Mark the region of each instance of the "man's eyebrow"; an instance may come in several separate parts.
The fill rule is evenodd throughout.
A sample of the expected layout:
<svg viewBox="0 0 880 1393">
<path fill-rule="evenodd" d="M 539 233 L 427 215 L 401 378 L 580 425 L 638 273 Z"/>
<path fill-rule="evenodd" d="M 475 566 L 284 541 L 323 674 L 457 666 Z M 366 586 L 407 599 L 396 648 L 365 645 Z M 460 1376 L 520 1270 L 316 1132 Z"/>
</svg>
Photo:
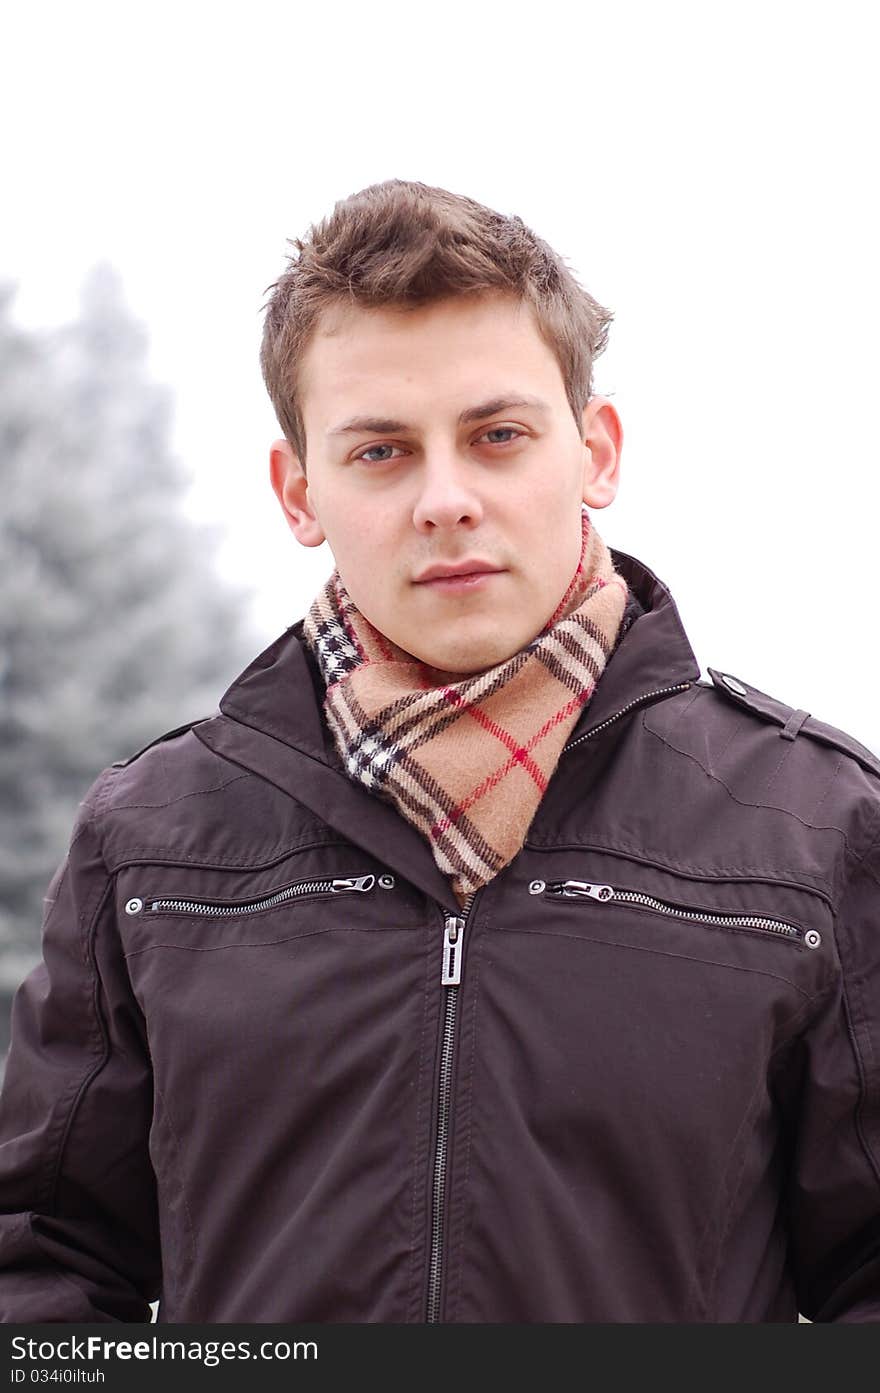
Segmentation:
<svg viewBox="0 0 880 1393">
<path fill-rule="evenodd" d="M 467 425 L 512 408 L 526 407 L 548 414 L 551 407 L 539 397 L 517 394 L 504 394 L 463 410 L 458 419 L 458 425 Z M 382 434 L 415 430 L 413 426 L 396 419 L 367 416 L 363 415 L 350 418 L 325 432 L 329 437 L 349 433 L 368 433 Z"/>
</svg>

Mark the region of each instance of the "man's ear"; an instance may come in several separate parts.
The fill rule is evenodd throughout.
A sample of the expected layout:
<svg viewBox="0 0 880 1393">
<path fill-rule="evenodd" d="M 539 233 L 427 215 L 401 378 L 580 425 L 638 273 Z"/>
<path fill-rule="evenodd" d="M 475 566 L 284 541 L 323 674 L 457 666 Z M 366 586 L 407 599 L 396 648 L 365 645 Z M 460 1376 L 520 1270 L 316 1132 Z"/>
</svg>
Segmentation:
<svg viewBox="0 0 880 1393">
<path fill-rule="evenodd" d="M 310 498 L 308 482 L 299 459 L 287 438 L 274 441 L 270 449 L 270 476 L 273 489 L 278 499 L 288 525 L 299 543 L 308 547 L 317 547 L 326 539 Z"/>
<path fill-rule="evenodd" d="M 582 419 L 582 438 L 584 442 L 583 502 L 592 508 L 604 508 L 614 501 L 619 485 L 623 434 L 621 421 L 615 407 L 605 398 L 593 396 L 584 409 Z"/>
</svg>

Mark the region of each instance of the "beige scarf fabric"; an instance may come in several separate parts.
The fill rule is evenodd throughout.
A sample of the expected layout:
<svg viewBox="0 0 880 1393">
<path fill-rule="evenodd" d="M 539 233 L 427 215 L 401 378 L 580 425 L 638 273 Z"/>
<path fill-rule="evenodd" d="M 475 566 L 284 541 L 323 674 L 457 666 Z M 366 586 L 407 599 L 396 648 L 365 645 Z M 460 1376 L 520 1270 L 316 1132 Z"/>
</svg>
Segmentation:
<svg viewBox="0 0 880 1393">
<path fill-rule="evenodd" d="M 336 570 L 311 606 L 303 631 L 326 681 L 325 716 L 347 773 L 374 793 L 390 801 L 427 839 L 439 868 L 450 878 L 460 904 L 494 877 L 519 851 L 567 738 L 594 691 L 619 633 L 628 594 L 625 580 L 614 568 L 611 555 L 583 508 L 581 558 L 555 614 L 532 642 L 498 665 L 451 682 L 379 633 L 354 605 Z"/>
</svg>

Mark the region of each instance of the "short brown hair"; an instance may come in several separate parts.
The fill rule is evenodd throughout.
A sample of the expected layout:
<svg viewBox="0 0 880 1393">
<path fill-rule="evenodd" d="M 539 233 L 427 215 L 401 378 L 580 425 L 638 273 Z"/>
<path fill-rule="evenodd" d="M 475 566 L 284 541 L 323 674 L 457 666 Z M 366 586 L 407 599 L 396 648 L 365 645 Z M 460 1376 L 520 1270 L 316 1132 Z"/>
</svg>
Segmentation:
<svg viewBox="0 0 880 1393">
<path fill-rule="evenodd" d="M 330 216 L 310 227 L 305 240 L 294 239 L 287 269 L 269 289 L 261 351 L 262 372 L 281 427 L 305 467 L 306 441 L 298 387 L 298 367 L 312 332 L 325 308 L 347 302 L 366 308 L 394 306 L 412 307 L 457 295 L 494 290 L 512 291 L 532 306 L 539 331 L 557 358 L 574 418 L 580 428 L 582 412 L 592 393 L 592 363 L 605 347 L 612 315 L 580 286 L 561 258 L 517 216 L 500 214 L 467 197 L 417 182 L 394 179 L 367 187 L 336 204 Z"/>
</svg>

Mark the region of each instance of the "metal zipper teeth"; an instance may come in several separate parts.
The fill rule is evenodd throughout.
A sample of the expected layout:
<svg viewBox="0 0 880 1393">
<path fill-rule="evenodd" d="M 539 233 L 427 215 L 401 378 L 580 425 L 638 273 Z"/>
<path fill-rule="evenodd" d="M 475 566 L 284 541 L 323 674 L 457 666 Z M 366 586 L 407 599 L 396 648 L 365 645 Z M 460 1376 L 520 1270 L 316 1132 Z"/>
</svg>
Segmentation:
<svg viewBox="0 0 880 1393">
<path fill-rule="evenodd" d="M 452 1061 L 457 1010 L 458 985 L 447 985 L 446 991 L 441 1049 L 437 1128 L 433 1175 L 431 1248 L 428 1284 L 427 1323 L 438 1323 L 442 1274 L 443 1227 L 445 1210 L 448 1131 L 452 1084 Z M 465 925 L 476 891 L 466 898 L 461 916 L 444 916 L 444 935 L 448 934 L 449 920 L 459 918 L 461 946 L 462 951 Z"/>
<path fill-rule="evenodd" d="M 631 710 L 655 698 L 689 689 L 692 683 L 688 681 L 676 685 L 646 693 L 631 702 L 595 727 L 568 743 L 563 748 L 562 753 L 567 752 L 586 740 L 592 738 Z"/>
<path fill-rule="evenodd" d="M 583 882 L 556 882 L 548 884 L 536 880 L 530 888 L 530 893 L 543 893 L 554 898 L 582 899 L 587 898 L 607 902 L 612 900 L 639 904 L 668 915 L 718 926 L 748 928 L 772 933 L 787 939 L 805 943 L 808 947 L 815 948 L 821 944 L 821 936 L 814 930 L 804 932 L 797 926 L 765 916 L 716 914 L 673 904 L 639 892 L 619 890 L 607 885 L 589 885 Z"/>
<path fill-rule="evenodd" d="M 360 877 L 341 878 L 299 882 L 260 899 L 246 903 L 220 905 L 215 903 L 174 899 L 158 899 L 146 902 L 145 907 L 154 912 L 196 913 L 214 916 L 226 916 L 252 913 L 272 908 L 288 900 L 307 895 L 357 893 L 365 893 L 372 889 L 376 881 L 374 874 Z"/>
</svg>

